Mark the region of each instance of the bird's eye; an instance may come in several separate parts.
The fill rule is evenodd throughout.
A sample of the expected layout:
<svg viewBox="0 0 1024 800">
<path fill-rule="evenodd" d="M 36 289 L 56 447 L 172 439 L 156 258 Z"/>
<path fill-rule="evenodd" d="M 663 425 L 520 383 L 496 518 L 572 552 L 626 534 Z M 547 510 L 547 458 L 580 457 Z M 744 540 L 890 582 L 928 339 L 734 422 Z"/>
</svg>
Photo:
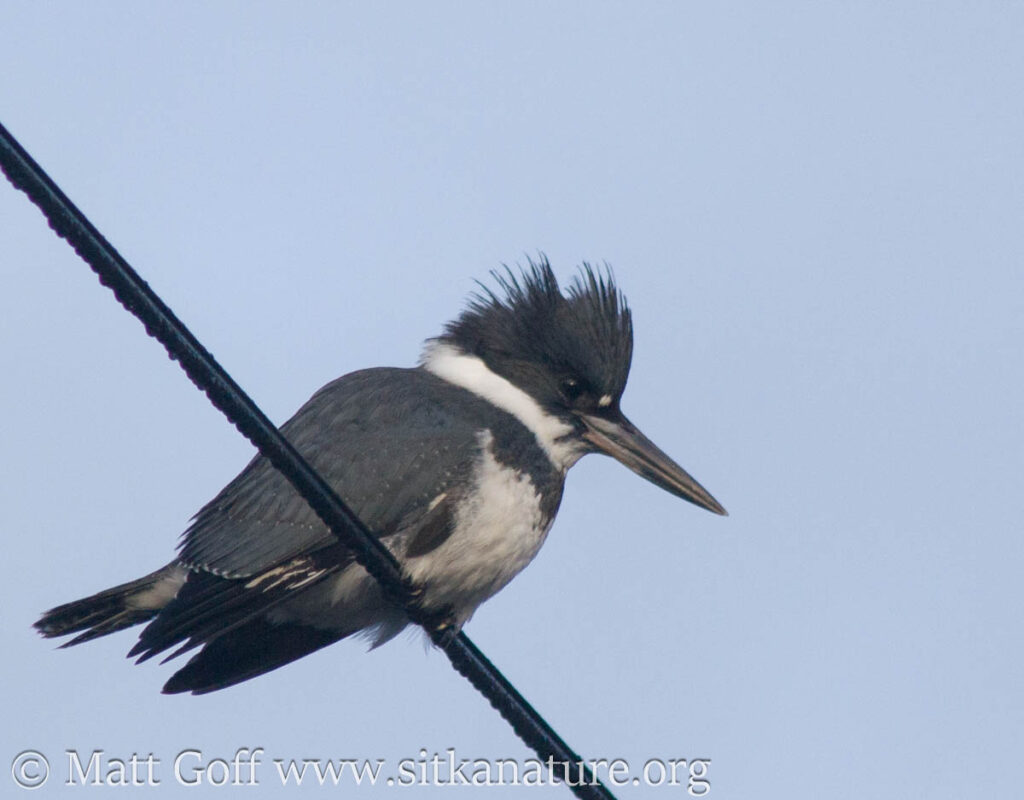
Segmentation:
<svg viewBox="0 0 1024 800">
<path fill-rule="evenodd" d="M 565 378 L 561 384 L 561 390 L 566 399 L 571 402 L 576 400 L 580 396 L 583 391 L 583 387 L 577 379 L 573 378 Z"/>
</svg>

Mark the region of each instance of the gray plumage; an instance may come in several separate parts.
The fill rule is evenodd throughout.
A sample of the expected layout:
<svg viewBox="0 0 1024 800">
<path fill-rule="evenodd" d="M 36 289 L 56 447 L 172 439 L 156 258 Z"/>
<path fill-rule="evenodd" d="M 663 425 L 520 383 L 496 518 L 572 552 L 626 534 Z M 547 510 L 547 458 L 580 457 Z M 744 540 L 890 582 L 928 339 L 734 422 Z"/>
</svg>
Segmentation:
<svg viewBox="0 0 1024 800">
<path fill-rule="evenodd" d="M 462 389 L 419 369 L 376 368 L 353 373 L 324 386 L 280 430 L 376 536 L 387 539 L 399 531 L 415 531 L 428 503 L 441 494 L 449 491 L 448 503 L 457 502 L 459 490 L 468 487 L 476 449 L 476 432 L 485 428 L 495 432 L 498 459 L 527 469 L 537 485 L 561 486 L 561 480 L 537 444 L 516 418 Z M 180 561 L 230 578 L 249 577 L 286 560 L 334 544 L 334 536 L 290 484 L 264 457 L 258 455 L 221 493 L 198 513 L 184 536 Z"/>
<path fill-rule="evenodd" d="M 480 605 L 524 568 L 543 544 L 561 499 L 566 471 L 586 452 L 604 452 L 670 492 L 719 514 L 725 511 L 702 487 L 639 432 L 618 408 L 633 353 L 631 312 L 610 278 L 585 266 L 564 296 L 545 260 L 521 274 L 495 275 L 501 294 L 486 290 L 425 349 L 421 366 L 410 369 L 378 368 L 351 373 L 324 386 L 282 428 L 282 433 L 396 557 L 417 587 L 422 607 L 445 617 L 457 631 Z M 167 658 L 201 647 L 167 683 L 164 692 L 209 692 L 254 677 L 355 633 L 366 633 L 379 645 L 408 624 L 403 610 L 393 605 L 283 476 L 259 455 L 196 515 L 183 535 L 178 558 L 150 575 L 47 612 L 35 625 L 45 637 L 77 633 L 74 644 L 148 621 L 130 654 L 144 660 L 176 647 Z"/>
</svg>

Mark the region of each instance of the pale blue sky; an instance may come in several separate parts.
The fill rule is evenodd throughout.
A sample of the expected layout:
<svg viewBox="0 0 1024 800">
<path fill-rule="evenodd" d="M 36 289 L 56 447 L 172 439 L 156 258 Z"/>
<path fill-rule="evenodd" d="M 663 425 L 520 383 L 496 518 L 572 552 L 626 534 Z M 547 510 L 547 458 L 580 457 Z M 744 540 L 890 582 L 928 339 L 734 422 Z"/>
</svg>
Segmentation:
<svg viewBox="0 0 1024 800">
<path fill-rule="evenodd" d="M 1008 797 L 1019 791 L 1024 702 L 1021 680 L 1024 273 L 1024 8 L 1015 3 L 443 4 L 9 3 L 0 37 L 0 118 L 273 418 L 282 422 L 327 379 L 370 364 L 409 365 L 489 269 L 543 250 L 566 280 L 582 259 L 611 262 L 635 312 L 636 352 L 624 410 L 721 500 L 732 516 L 721 520 L 657 490 L 611 460 L 590 456 L 572 471 L 559 519 L 538 559 L 470 622 L 467 632 L 576 749 L 591 758 L 711 757 L 712 798 Z M 527 757 L 519 739 L 442 657 L 408 636 L 370 654 L 347 642 L 229 691 L 201 698 L 159 695 L 172 667 L 126 662 L 131 633 L 60 652 L 30 629 L 39 612 L 165 564 L 190 516 L 245 464 L 252 451 L 46 225 L 37 211 L 5 184 L 0 191 L 4 542 L 1 785 L 8 796 L 10 760 L 29 747 L 50 755 L 55 775 L 34 797 L 65 797 L 63 751 L 156 754 L 168 766 L 181 749 L 201 748 L 209 759 L 258 745 L 277 758 L 403 758 L 454 747 L 462 757 Z M 620 797 L 684 796 L 679 789 L 623 789 Z M 189 793 L 224 798 L 247 789 Z M 553 788 L 530 796 L 569 797 Z"/>
</svg>

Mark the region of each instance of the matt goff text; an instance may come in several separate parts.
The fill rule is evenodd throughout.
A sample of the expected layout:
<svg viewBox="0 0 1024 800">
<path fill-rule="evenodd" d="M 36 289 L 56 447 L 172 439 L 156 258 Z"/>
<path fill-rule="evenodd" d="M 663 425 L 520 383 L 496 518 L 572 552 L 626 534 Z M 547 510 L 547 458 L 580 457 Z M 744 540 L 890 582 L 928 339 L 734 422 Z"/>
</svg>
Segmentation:
<svg viewBox="0 0 1024 800">
<path fill-rule="evenodd" d="M 35 789 L 51 780 L 67 786 L 159 786 L 166 782 L 188 787 L 209 786 L 258 786 L 268 782 L 283 785 L 311 785 L 459 786 L 549 785 L 558 781 L 577 786 L 586 781 L 584 765 L 589 768 L 594 778 L 610 786 L 639 785 L 677 787 L 698 798 L 710 794 L 710 758 L 650 758 L 635 772 L 626 759 L 596 759 L 575 763 L 535 759 L 459 759 L 454 748 L 428 755 L 427 749 L 420 749 L 418 758 L 399 759 L 393 772 L 386 770 L 387 759 L 323 758 L 266 758 L 264 748 L 240 748 L 227 757 L 207 757 L 200 749 L 183 749 L 168 763 L 151 753 L 116 757 L 101 749 L 86 751 L 67 749 L 62 755 L 64 775 L 51 774 L 49 759 L 37 751 L 22 751 L 11 765 L 11 776 L 20 788 Z"/>
</svg>

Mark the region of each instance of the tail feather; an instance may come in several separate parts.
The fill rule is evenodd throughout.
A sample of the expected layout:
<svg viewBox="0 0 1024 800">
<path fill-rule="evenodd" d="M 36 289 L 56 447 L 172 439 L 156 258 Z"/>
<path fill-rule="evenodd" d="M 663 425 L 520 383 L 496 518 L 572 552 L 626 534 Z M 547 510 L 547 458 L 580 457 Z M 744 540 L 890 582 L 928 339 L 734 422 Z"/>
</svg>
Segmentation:
<svg viewBox="0 0 1024 800">
<path fill-rule="evenodd" d="M 325 629 L 294 621 L 269 619 L 267 613 L 341 567 L 335 561 L 323 566 L 311 559 L 300 559 L 251 579 L 229 579 L 201 571 L 192 571 L 177 561 L 141 578 L 47 611 L 34 625 L 47 638 L 79 634 L 61 647 L 79 644 L 141 623 L 150 622 L 129 654 L 142 661 L 177 644 L 181 645 L 168 659 L 197 647 L 203 648 L 168 680 L 163 692 L 203 694 L 221 689 L 273 670 L 350 635 L 355 629 Z"/>
<path fill-rule="evenodd" d="M 247 622 L 205 643 L 204 647 L 168 680 L 163 689 L 164 694 L 183 693 L 204 694 L 233 685 L 273 670 L 322 648 L 348 635 L 347 631 L 321 629 L 296 623 L 274 623 L 264 619 L 252 619 Z"/>
<path fill-rule="evenodd" d="M 263 616 L 273 608 L 293 598 L 296 592 L 305 591 L 336 573 L 345 563 L 334 556 L 335 548 L 329 547 L 318 553 L 294 559 L 288 563 L 247 578 L 227 578 L 200 570 L 189 572 L 187 580 L 172 602 L 167 603 L 157 618 L 143 630 L 138 641 L 128 654 L 140 663 L 176 645 L 181 645 L 163 660 L 172 659 L 185 652 L 217 638 L 253 619 Z"/>
<path fill-rule="evenodd" d="M 82 632 L 77 636 L 60 647 L 76 645 L 151 620 L 175 596 L 183 583 L 187 573 L 186 569 L 176 561 L 158 570 L 136 580 L 103 591 L 89 597 L 56 607 L 44 613 L 34 626 L 44 637 L 51 638 Z"/>
</svg>

